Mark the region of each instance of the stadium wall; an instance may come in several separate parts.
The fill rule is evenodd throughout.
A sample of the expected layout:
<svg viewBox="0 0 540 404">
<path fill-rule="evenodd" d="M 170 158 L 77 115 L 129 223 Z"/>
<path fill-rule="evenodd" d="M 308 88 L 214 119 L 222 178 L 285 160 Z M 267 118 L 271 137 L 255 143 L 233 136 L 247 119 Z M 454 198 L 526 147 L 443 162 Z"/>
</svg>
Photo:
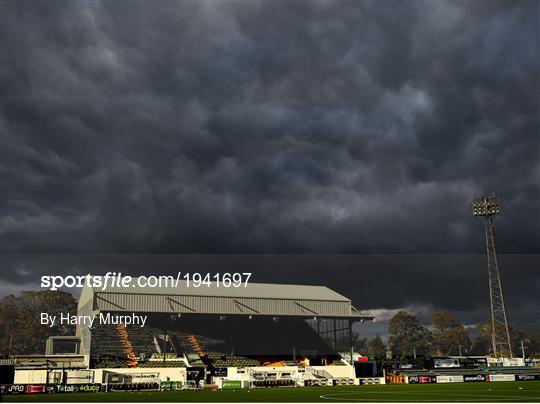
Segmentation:
<svg viewBox="0 0 540 404">
<path fill-rule="evenodd" d="M 354 367 L 350 366 L 312 366 L 310 367 L 316 370 L 328 372 L 333 378 L 356 378 Z"/>
<path fill-rule="evenodd" d="M 146 374 L 149 375 L 158 373 L 160 381 L 172 381 L 185 383 L 187 379 L 187 368 L 172 368 L 149 368 L 145 369 L 139 368 L 113 368 L 95 369 L 95 383 L 106 383 L 105 376 L 108 373 L 112 373 L 128 375 L 142 375 Z"/>
<path fill-rule="evenodd" d="M 94 375 L 93 380 L 85 380 L 85 383 L 106 383 L 105 374 L 110 373 L 129 375 L 158 374 L 160 381 L 172 381 L 186 383 L 187 377 L 187 368 L 178 368 L 166 367 L 164 368 L 114 368 L 92 369 Z M 257 372 L 263 372 L 290 373 L 295 379 L 301 379 L 298 367 L 292 366 L 272 367 L 264 366 L 239 369 L 234 367 L 227 368 L 227 376 L 222 379 L 233 380 L 250 381 L 252 373 Z M 47 369 L 42 369 L 24 370 L 20 369 L 15 371 L 14 384 L 47 384 Z M 354 368 L 349 366 L 313 366 L 311 368 L 317 371 L 326 372 L 329 378 L 341 379 L 342 378 L 355 378 Z M 69 380 L 73 380 L 73 384 L 81 383 L 77 375 L 78 370 L 66 370 L 68 382 L 70 384 Z"/>
<path fill-rule="evenodd" d="M 43 369 L 38 370 L 16 370 L 14 378 L 14 384 L 45 384 L 47 381 L 47 370 Z"/>
<path fill-rule="evenodd" d="M 54 369 L 16 369 L 14 375 L 14 384 L 38 384 L 53 383 L 55 373 L 60 375 L 60 379 L 67 381 L 66 384 L 93 383 L 91 370 L 75 370 L 56 368 Z M 49 380 L 47 380 L 47 373 L 49 373 Z"/>
</svg>

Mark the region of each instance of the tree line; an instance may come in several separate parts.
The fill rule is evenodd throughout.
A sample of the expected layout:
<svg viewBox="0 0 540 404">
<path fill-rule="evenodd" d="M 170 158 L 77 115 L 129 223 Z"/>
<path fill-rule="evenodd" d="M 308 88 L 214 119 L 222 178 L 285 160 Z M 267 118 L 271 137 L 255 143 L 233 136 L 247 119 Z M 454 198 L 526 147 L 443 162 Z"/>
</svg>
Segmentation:
<svg viewBox="0 0 540 404">
<path fill-rule="evenodd" d="M 414 352 L 427 356 L 472 355 L 488 355 L 492 353 L 492 345 L 491 341 L 492 333 L 491 321 L 487 320 L 467 329 L 460 322 L 456 321 L 450 313 L 444 312 L 432 312 L 429 316 L 429 322 L 427 326 L 422 325 L 416 316 L 405 311 L 399 311 L 390 319 L 388 327 L 389 334 L 388 345 L 396 355 L 401 357 L 414 356 Z M 540 333 L 522 331 L 510 326 L 510 335 L 514 357 L 522 356 L 522 341 L 526 357 L 540 357 Z"/>
<path fill-rule="evenodd" d="M 357 333 L 353 333 L 352 344 L 355 352 L 365 354 L 374 359 L 382 359 L 386 357 L 386 352 L 390 351 L 393 357 L 406 358 L 406 357 L 423 356 L 431 357 L 464 355 L 489 355 L 492 349 L 491 338 L 491 322 L 487 320 L 469 328 L 454 319 L 450 313 L 444 312 L 432 312 L 429 316 L 429 324 L 423 325 L 417 316 L 403 310 L 398 312 L 388 321 L 388 338 L 386 344 L 378 332 L 373 339 L 363 338 Z M 521 342 L 523 342 L 526 357 L 540 357 L 540 332 L 526 332 L 510 327 L 510 333 L 514 357 L 521 357 L 522 353 Z M 348 336 L 343 336 L 336 342 L 337 348 L 340 352 L 347 352 L 349 348 Z M 332 339 L 326 338 L 330 344 Z"/>
<path fill-rule="evenodd" d="M 76 327 L 65 325 L 56 325 L 52 327 L 41 325 L 40 316 L 43 311 L 53 315 L 59 315 L 63 313 L 77 314 L 77 303 L 71 294 L 59 291 L 23 291 L 17 296 L 11 295 L 4 297 L 0 303 L 0 355 L 29 354 L 44 354 L 46 341 L 49 336 L 74 335 Z"/>
</svg>

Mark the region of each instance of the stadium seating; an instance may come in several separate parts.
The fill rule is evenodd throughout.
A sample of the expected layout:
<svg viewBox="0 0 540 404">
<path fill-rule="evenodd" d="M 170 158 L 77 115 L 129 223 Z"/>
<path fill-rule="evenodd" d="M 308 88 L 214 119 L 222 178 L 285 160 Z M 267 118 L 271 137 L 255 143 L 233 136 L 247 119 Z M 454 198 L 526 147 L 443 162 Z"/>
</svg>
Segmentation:
<svg viewBox="0 0 540 404">
<path fill-rule="evenodd" d="M 158 353 L 158 348 L 154 336 L 155 330 L 144 328 L 146 327 L 130 327 L 126 328 L 133 350 L 136 356 L 140 357 L 142 355 L 149 357 L 154 353 Z"/>
<path fill-rule="evenodd" d="M 126 359 L 133 366 L 135 357 L 137 362 L 135 366 L 146 367 L 155 366 L 147 361 L 154 354 L 168 353 L 178 357 L 187 357 L 190 366 L 233 367 L 247 367 L 265 364 L 271 365 L 278 363 L 282 366 L 300 366 L 300 361 L 292 358 L 309 358 L 314 364 L 318 362 L 332 364 L 337 366 L 344 365 L 339 356 L 314 330 L 308 323 L 301 319 L 280 319 L 256 318 L 250 319 L 246 317 L 225 319 L 216 317 L 184 316 L 174 322 L 165 317 L 153 317 L 145 327 L 126 327 L 121 336 L 114 326 L 98 325 L 92 329 L 91 344 L 91 357 L 109 357 L 117 359 L 108 362 L 111 366 L 120 367 Z M 184 366 L 183 362 L 171 361 L 171 365 Z M 106 367 L 102 362 L 99 367 Z"/>
<path fill-rule="evenodd" d="M 172 343 L 177 353 L 180 354 L 184 353 L 187 354 L 196 352 L 194 350 L 188 339 L 188 335 L 178 335 L 172 334 L 171 337 Z"/>
<path fill-rule="evenodd" d="M 128 367 L 128 363 L 127 360 L 126 360 L 107 358 L 102 359 L 100 358 L 95 361 L 94 367 L 97 368 L 124 368 Z"/>
<path fill-rule="evenodd" d="M 106 355 L 122 357 L 124 356 L 123 348 L 120 342 L 119 336 L 117 332 L 114 327 L 108 326 L 96 326 L 92 331 L 91 347 L 91 351 L 94 352 L 99 353 L 99 355 Z"/>
<path fill-rule="evenodd" d="M 222 353 L 214 352 L 210 352 L 206 355 L 211 364 L 216 367 L 240 367 L 238 368 L 253 366 L 259 366 L 260 364 L 259 360 L 248 358 L 249 357 L 227 355 Z"/>
<path fill-rule="evenodd" d="M 185 363 L 181 361 L 148 361 L 144 362 L 140 362 L 138 363 L 138 367 L 145 368 L 156 368 L 173 367 L 177 368 L 182 367 L 186 367 Z"/>
</svg>

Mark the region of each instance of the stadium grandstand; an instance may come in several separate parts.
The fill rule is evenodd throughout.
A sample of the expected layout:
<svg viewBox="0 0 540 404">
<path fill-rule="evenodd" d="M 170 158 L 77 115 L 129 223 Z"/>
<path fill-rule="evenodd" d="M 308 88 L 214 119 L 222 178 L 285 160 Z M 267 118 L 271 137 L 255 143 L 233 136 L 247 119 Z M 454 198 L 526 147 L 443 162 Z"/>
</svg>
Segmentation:
<svg viewBox="0 0 540 404">
<path fill-rule="evenodd" d="M 271 367 L 296 366 L 353 366 L 352 329 L 354 323 L 373 320 L 373 317 L 363 315 L 352 305 L 351 300 L 324 286 L 289 285 L 248 283 L 245 287 L 218 287 L 214 284 L 191 288 L 183 281 L 176 287 L 141 287 L 134 282 L 128 287 L 108 287 L 104 289 L 84 286 L 79 301 L 77 316 L 133 315 L 148 316 L 144 326 L 94 323 L 92 327 L 87 324 L 80 324 L 76 332 L 81 341 L 80 354 L 84 354 L 90 368 L 100 369 L 139 368 L 159 368 L 168 367 L 194 369 L 204 369 L 207 376 L 225 374 L 227 368 Z M 349 342 L 347 355 L 339 354 L 338 342 Z"/>
<path fill-rule="evenodd" d="M 136 278 L 132 284 L 122 287 L 94 288 L 86 285 L 82 290 L 77 311 L 79 318 L 91 317 L 96 320 L 91 324 L 80 320 L 75 336 L 53 336 L 47 340 L 45 355 L 17 355 L 0 362 L 0 394 L 117 391 L 207 389 L 237 389 L 258 387 L 319 386 L 346 386 L 367 384 L 476 382 L 540 380 L 538 362 L 526 362 L 524 358 L 495 358 L 480 356 L 397 358 L 376 361 L 353 351 L 353 325 L 374 319 L 360 313 L 345 296 L 322 286 L 259 284 L 253 283 L 237 288 L 224 288 L 216 285 L 189 287 L 183 282 L 177 287 L 138 287 Z M 145 318 L 144 324 L 114 321 L 97 321 L 103 318 L 136 318 Z"/>
</svg>

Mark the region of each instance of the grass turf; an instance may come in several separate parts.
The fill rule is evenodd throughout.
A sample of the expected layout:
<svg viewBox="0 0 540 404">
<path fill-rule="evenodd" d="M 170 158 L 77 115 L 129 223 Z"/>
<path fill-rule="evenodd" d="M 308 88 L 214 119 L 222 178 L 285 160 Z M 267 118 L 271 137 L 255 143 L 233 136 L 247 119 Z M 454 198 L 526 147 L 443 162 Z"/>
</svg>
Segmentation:
<svg viewBox="0 0 540 404">
<path fill-rule="evenodd" d="M 322 402 L 389 401 L 400 402 L 464 401 L 469 402 L 540 402 L 540 381 L 520 382 L 462 383 L 451 384 L 395 385 L 289 388 L 264 388 L 245 390 L 202 391 L 150 392 L 102 393 L 77 393 L 26 395 L 12 395 L 2 397 L 7 402 L 22 402 L 47 401 L 70 402 L 143 402 L 147 401 L 160 402 Z"/>
</svg>

